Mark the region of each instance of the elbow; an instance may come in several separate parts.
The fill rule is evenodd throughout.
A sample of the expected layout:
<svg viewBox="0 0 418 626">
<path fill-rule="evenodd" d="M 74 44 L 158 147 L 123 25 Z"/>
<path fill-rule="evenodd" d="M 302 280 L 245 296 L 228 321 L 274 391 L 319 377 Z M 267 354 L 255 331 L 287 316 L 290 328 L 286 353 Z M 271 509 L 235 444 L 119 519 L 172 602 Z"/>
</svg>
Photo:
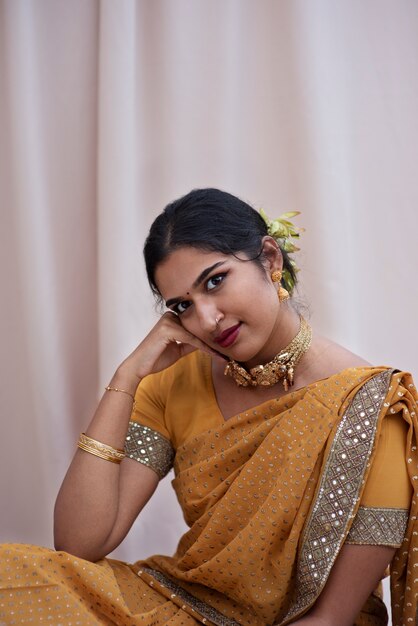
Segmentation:
<svg viewBox="0 0 418 626">
<path fill-rule="evenodd" d="M 98 561 L 108 555 L 103 546 L 93 545 L 85 541 L 77 540 L 77 538 L 65 536 L 62 533 L 54 532 L 54 547 L 57 552 L 64 552 L 73 556 L 92 562 Z"/>
<path fill-rule="evenodd" d="M 70 528 L 54 519 L 54 547 L 57 552 L 64 552 L 73 556 L 92 562 L 98 561 L 106 556 L 109 551 L 106 551 L 105 544 L 101 542 L 99 537 L 94 537 L 87 533 L 82 532 L 74 528 Z"/>
<path fill-rule="evenodd" d="M 93 563 L 98 561 L 107 556 L 106 550 L 101 550 L 96 548 L 92 549 L 86 546 L 76 544 L 66 541 L 60 541 L 54 540 L 54 547 L 57 552 L 64 552 L 73 556 Z"/>
<path fill-rule="evenodd" d="M 116 546 L 108 541 L 102 542 L 98 541 L 98 538 L 77 537 L 70 534 L 54 531 L 54 547 L 57 552 L 63 552 L 84 560 L 91 562 L 96 562 L 106 557 Z"/>
</svg>

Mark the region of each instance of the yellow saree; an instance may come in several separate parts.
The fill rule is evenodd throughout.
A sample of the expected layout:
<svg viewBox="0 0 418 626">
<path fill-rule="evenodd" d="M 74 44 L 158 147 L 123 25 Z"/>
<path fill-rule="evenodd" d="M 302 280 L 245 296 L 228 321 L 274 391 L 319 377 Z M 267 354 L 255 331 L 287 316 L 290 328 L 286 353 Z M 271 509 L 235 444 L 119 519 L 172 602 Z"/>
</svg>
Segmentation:
<svg viewBox="0 0 418 626">
<path fill-rule="evenodd" d="M 393 625 L 417 624 L 418 542 L 416 485 L 418 480 L 417 429 L 417 394 L 410 375 L 381 368 L 350 369 L 224 421 L 218 415 L 202 422 L 186 411 L 179 415 L 176 394 L 184 395 L 183 384 L 189 388 L 188 406 L 205 409 L 213 400 L 204 381 L 202 394 L 189 395 L 195 375 L 200 381 L 203 362 L 195 353 L 161 375 L 155 375 L 138 393 L 137 405 L 142 411 L 133 414 L 127 438 L 127 454 L 164 475 L 170 467 L 175 449 L 173 486 L 190 529 L 181 539 L 174 557 L 158 556 L 130 565 L 108 559 L 92 564 L 63 553 L 25 546 L 4 546 L 0 568 L 0 624 L 30 623 L 11 619 L 10 611 L 26 618 L 29 610 L 44 609 L 43 618 L 53 615 L 53 624 L 88 624 L 148 625 L 210 623 L 225 626 L 289 625 L 313 605 L 325 584 L 332 566 L 344 542 L 398 546 L 391 570 Z M 385 499 L 385 489 L 373 502 L 369 480 L 376 465 L 382 433 L 394 416 L 402 426 L 402 458 L 395 461 L 402 477 L 394 483 L 396 494 Z M 372 595 L 354 624 L 384 626 L 388 621 L 383 603 L 376 594 Z"/>
</svg>

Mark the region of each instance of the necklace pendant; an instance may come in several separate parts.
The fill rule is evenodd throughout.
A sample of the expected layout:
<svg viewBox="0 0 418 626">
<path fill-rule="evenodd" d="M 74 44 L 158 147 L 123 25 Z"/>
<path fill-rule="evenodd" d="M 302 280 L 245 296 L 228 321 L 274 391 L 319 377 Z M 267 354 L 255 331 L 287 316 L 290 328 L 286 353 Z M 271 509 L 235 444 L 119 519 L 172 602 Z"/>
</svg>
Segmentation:
<svg viewBox="0 0 418 626">
<path fill-rule="evenodd" d="M 238 386 L 246 387 L 257 383 L 253 383 L 251 375 L 241 366 L 235 361 L 231 360 L 227 364 L 224 371 L 224 375 L 228 375 L 232 377 Z"/>
<path fill-rule="evenodd" d="M 295 368 L 301 358 L 310 347 L 312 336 L 312 330 L 302 316 L 300 320 L 301 323 L 299 332 L 289 345 L 276 355 L 273 360 L 266 364 L 257 366 L 248 371 L 242 366 L 234 360 L 229 361 L 224 370 L 224 374 L 232 377 L 238 386 L 260 386 L 267 387 L 275 385 L 279 380 L 283 380 L 283 385 L 286 392 L 294 383 Z"/>
</svg>

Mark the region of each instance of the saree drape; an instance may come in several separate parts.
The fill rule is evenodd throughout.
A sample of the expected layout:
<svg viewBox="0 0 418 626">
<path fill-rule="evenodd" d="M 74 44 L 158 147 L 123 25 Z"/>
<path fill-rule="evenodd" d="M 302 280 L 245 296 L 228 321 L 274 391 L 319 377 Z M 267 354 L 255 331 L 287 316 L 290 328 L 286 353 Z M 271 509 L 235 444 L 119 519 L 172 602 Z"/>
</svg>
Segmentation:
<svg viewBox="0 0 418 626">
<path fill-rule="evenodd" d="M 415 579 L 418 563 L 416 483 L 417 479 L 417 394 L 410 375 L 383 368 L 354 368 L 259 406 L 188 438 L 176 449 L 174 464 L 176 479 L 172 482 L 190 530 L 181 539 L 174 557 L 158 556 L 130 565 L 106 559 L 95 565 L 65 554 L 16 546 L 5 546 L 1 566 L 0 619 L 7 619 L 7 606 L 16 612 L 48 606 L 51 615 L 84 615 L 82 624 L 162 625 L 200 622 L 228 626 L 288 625 L 311 608 L 322 590 L 345 541 L 362 542 L 365 531 L 372 535 L 370 542 L 399 546 L 391 567 L 393 625 L 416 623 L 418 585 Z M 388 507 L 362 507 L 362 498 L 384 423 L 395 414 L 406 424 L 406 469 L 413 494 L 409 511 Z M 356 626 L 387 624 L 386 610 L 377 593 L 371 596 L 355 622 Z M 145 447 L 153 447 L 148 424 L 141 425 L 147 430 L 137 435 L 139 462 L 154 463 Z M 155 440 L 164 448 L 167 467 L 171 461 L 163 442 L 169 439 L 154 429 Z"/>
</svg>

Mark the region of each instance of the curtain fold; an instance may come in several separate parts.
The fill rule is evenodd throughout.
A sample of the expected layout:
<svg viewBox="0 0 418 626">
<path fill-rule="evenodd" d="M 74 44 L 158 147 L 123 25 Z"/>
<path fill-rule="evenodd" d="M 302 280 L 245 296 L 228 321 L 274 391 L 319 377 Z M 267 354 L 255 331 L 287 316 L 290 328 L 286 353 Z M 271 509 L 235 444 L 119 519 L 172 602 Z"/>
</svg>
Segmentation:
<svg viewBox="0 0 418 626">
<path fill-rule="evenodd" d="M 0 257 L 2 264 L 1 347 L 2 449 L 0 540 L 52 544 L 52 511 L 54 498 L 74 449 L 76 438 L 88 421 L 100 392 L 121 360 L 136 346 L 156 319 L 140 253 L 150 223 L 167 202 L 197 186 L 216 186 L 237 194 L 274 217 L 287 210 L 302 210 L 298 223 L 307 229 L 301 240 L 301 295 L 310 307 L 315 327 L 376 364 L 387 364 L 418 373 L 415 331 L 418 309 L 416 229 L 417 225 L 418 101 L 418 4 L 412 0 L 315 0 L 260 0 L 172 0 L 117 0 L 1 0 L 0 5 L 0 169 L 1 204 Z M 171 551 L 183 526 L 167 479 L 116 555 L 131 560 L 156 552 Z"/>
<path fill-rule="evenodd" d="M 97 360 L 96 211 L 96 112 L 97 6 L 92 2 L 75 5 L 51 2 L 36 3 L 20 1 L 0 4 L 0 61 L 1 125 L 4 139 L 0 144 L 1 178 L 1 246 L 4 258 L 1 337 L 2 353 L 2 405 L 1 438 L 3 445 L 1 484 L 2 497 L 1 540 L 22 540 L 51 544 L 53 499 L 72 454 L 74 439 L 96 402 L 98 370 Z"/>
</svg>

